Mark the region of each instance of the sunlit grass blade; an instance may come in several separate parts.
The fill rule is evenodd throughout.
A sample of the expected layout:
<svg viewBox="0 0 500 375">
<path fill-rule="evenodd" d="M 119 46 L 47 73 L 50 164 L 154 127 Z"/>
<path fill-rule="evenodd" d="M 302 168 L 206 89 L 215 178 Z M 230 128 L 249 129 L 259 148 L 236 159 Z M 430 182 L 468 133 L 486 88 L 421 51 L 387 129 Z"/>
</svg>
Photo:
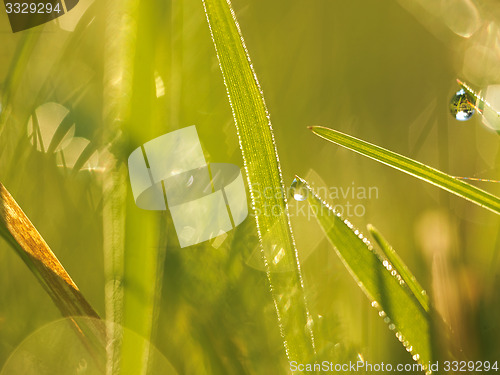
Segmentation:
<svg viewBox="0 0 500 375">
<path fill-rule="evenodd" d="M 315 352 L 311 320 L 305 301 L 300 270 L 286 204 L 286 196 L 278 157 L 268 111 L 233 10 L 229 1 L 223 0 L 204 0 L 205 11 L 233 113 L 243 157 L 259 236 L 283 338 L 289 360 L 305 363 L 314 356 Z M 278 273 L 288 267 L 292 272 Z"/>
<path fill-rule="evenodd" d="M 500 214 L 500 198 L 443 172 L 419 162 L 367 142 L 326 127 L 314 126 L 309 128 L 317 135 L 325 139 L 382 163 L 425 181 L 472 202 L 497 214 Z"/>
<path fill-rule="evenodd" d="M 305 180 L 297 177 L 301 189 L 307 191 L 307 199 L 319 223 L 336 252 L 351 275 L 368 298 L 373 306 L 378 309 L 379 314 L 394 332 L 399 340 L 412 355 L 413 359 L 425 366 L 432 358 L 430 336 L 430 316 L 415 297 L 404 281 L 402 277 L 388 261 L 381 259 L 373 249 L 370 243 L 348 220 L 344 220 L 318 196 L 312 190 Z"/>
<path fill-rule="evenodd" d="M 16 202 L 4 186 L 0 182 L 0 236 L 4 238 L 10 246 L 12 246 L 37 278 L 61 312 L 63 316 L 86 316 L 98 318 L 98 315 L 81 293 L 78 288 L 50 248 Z"/>
<path fill-rule="evenodd" d="M 368 229 L 370 233 L 377 243 L 387 258 L 392 264 L 393 266 L 403 279 L 426 312 L 429 312 L 429 300 L 425 291 L 403 261 L 392 247 L 377 229 L 373 225 L 369 224 Z"/>
</svg>

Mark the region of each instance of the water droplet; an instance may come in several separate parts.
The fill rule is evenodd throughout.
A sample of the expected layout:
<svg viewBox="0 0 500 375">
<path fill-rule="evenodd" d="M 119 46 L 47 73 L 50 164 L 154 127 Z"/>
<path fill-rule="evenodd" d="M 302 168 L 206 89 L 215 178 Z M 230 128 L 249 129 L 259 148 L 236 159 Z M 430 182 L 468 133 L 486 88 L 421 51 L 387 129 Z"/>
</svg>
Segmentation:
<svg viewBox="0 0 500 375">
<path fill-rule="evenodd" d="M 450 112 L 457 120 L 461 121 L 465 121 L 470 119 L 475 112 L 474 105 L 474 98 L 462 88 L 455 93 L 450 102 Z"/>
<path fill-rule="evenodd" d="M 385 311 L 381 310 L 380 312 L 379 310 L 379 316 L 381 317 L 385 317 L 386 315 Z"/>
<path fill-rule="evenodd" d="M 379 305 L 377 301 L 373 301 L 371 304 L 371 306 L 375 308 L 379 308 Z"/>
<path fill-rule="evenodd" d="M 298 201 L 303 201 L 307 199 L 307 192 L 308 194 L 307 188 L 306 188 L 304 183 L 296 178 L 295 178 L 292 183 L 290 187 L 290 193 L 293 198 Z"/>
<path fill-rule="evenodd" d="M 396 327 L 392 322 L 391 324 L 389 324 L 388 328 L 390 328 L 388 329 L 392 331 L 395 330 Z"/>
<path fill-rule="evenodd" d="M 420 358 L 419 354 L 416 354 L 412 356 L 413 360 L 418 361 Z"/>
<path fill-rule="evenodd" d="M 306 329 L 310 331 L 313 329 L 314 323 L 313 319 L 310 317 L 309 317 L 306 324 Z"/>
</svg>

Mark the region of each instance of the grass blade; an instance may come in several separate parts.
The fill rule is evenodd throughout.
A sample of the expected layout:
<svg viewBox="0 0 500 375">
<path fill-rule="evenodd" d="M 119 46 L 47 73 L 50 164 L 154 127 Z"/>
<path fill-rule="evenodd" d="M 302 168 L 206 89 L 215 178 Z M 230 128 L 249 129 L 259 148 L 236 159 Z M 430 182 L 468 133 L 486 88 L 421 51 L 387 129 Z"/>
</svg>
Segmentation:
<svg viewBox="0 0 500 375">
<path fill-rule="evenodd" d="M 304 363 L 315 355 L 311 319 L 308 312 L 303 292 L 302 279 L 287 209 L 285 191 L 280 166 L 269 116 L 261 90 L 230 2 L 225 0 L 203 0 L 206 14 L 236 125 L 245 166 L 259 237 L 281 330 L 288 359 Z M 289 266 L 293 271 L 284 273 L 275 272 L 284 269 Z M 262 195 L 260 189 L 266 189 L 266 194 Z"/>
<path fill-rule="evenodd" d="M 325 139 L 382 163 L 425 181 L 472 202 L 497 214 L 500 214 L 500 198 L 436 169 L 414 160 L 359 139 L 329 128 L 318 126 L 314 126 L 309 128 L 317 135 Z"/>
<path fill-rule="evenodd" d="M 16 251 L 40 282 L 61 312 L 63 316 L 84 316 L 100 318 L 81 293 L 78 288 L 50 248 L 16 202 L 4 186 L 0 182 L 0 234 Z"/>
<path fill-rule="evenodd" d="M 388 325 L 390 329 L 396 331 L 396 336 L 411 354 L 413 359 L 421 364 L 424 368 L 432 358 L 430 339 L 430 316 L 422 307 L 402 278 L 388 261 L 380 258 L 374 251 L 370 243 L 348 220 L 344 220 L 334 210 L 312 191 L 305 180 L 297 177 L 298 184 L 296 188 L 306 192 L 308 202 L 311 206 L 320 225 L 345 266 L 375 308 L 379 309 L 379 314 Z"/>
<path fill-rule="evenodd" d="M 426 312 L 429 312 L 429 300 L 425 291 L 403 261 L 392 247 L 377 229 L 373 225 L 369 224 L 367 228 L 387 258 L 392 264 L 395 269 L 399 273 L 414 295 Z"/>
</svg>

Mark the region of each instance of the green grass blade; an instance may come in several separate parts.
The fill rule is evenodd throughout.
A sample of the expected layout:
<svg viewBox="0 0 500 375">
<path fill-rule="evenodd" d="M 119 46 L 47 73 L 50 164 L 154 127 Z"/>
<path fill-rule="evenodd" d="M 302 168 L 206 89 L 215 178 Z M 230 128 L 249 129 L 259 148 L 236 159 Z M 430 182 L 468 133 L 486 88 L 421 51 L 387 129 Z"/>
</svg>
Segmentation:
<svg viewBox="0 0 500 375">
<path fill-rule="evenodd" d="M 63 316 L 84 316 L 100 318 L 81 293 L 76 285 L 52 251 L 28 218 L 4 186 L 0 182 L 0 236 L 4 238 L 10 246 L 12 246 L 37 278 L 61 312 Z"/>
<path fill-rule="evenodd" d="M 388 325 L 389 329 L 394 330 L 396 336 L 412 355 L 413 359 L 424 366 L 432 359 L 430 337 L 430 316 L 422 307 L 402 278 L 388 261 L 381 259 L 373 249 L 370 243 L 348 220 L 344 220 L 334 210 L 312 191 L 305 180 L 296 177 L 299 184 L 296 188 L 306 192 L 308 202 L 313 210 L 318 221 L 336 252 L 351 275 L 371 302 L 373 307 L 377 308 L 380 315 Z"/>
<path fill-rule="evenodd" d="M 262 250 L 267 264 L 267 272 L 280 324 L 288 359 L 304 363 L 315 355 L 314 342 L 311 322 L 304 297 L 300 269 L 288 215 L 285 193 L 280 166 L 269 116 L 260 87 L 254 71 L 230 2 L 225 0 L 204 0 L 203 3 L 236 125 L 243 157 Z M 288 268 L 293 272 L 278 272 Z"/>
<path fill-rule="evenodd" d="M 369 224 L 368 229 L 370 233 L 377 243 L 387 258 L 392 264 L 395 269 L 399 273 L 414 295 L 426 312 L 429 312 L 429 300 L 425 291 L 403 261 L 392 247 L 377 229 L 373 225 Z"/>
<path fill-rule="evenodd" d="M 472 202 L 497 214 L 500 214 L 500 198 L 445 173 L 419 162 L 359 139 L 329 128 L 318 126 L 314 126 L 309 128 L 317 135 L 325 139 L 382 163 L 425 181 Z"/>
</svg>

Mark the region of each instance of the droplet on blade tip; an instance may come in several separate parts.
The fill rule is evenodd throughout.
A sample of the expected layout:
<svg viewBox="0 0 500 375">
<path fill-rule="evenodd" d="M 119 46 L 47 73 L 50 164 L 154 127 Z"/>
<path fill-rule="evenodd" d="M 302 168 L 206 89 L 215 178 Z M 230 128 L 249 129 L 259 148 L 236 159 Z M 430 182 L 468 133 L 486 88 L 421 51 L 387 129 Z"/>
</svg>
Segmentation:
<svg viewBox="0 0 500 375">
<path fill-rule="evenodd" d="M 457 120 L 462 121 L 467 121 L 472 117 L 475 112 L 474 99 L 463 87 L 455 93 L 450 102 L 450 112 Z"/>
<path fill-rule="evenodd" d="M 290 195 L 297 201 L 303 201 L 307 199 L 307 190 L 303 182 L 301 181 L 297 178 L 295 178 L 292 183 L 290 187 Z"/>
</svg>

